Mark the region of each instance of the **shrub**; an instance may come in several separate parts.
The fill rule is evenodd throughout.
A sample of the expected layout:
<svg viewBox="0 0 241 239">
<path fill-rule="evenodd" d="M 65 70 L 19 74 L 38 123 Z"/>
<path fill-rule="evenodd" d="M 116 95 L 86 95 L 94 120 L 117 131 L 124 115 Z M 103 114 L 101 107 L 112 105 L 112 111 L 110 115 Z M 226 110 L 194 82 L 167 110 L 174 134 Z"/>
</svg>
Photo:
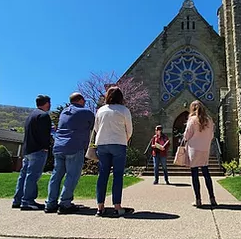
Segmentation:
<svg viewBox="0 0 241 239">
<path fill-rule="evenodd" d="M 222 165 L 226 171 L 226 174 L 229 175 L 235 176 L 235 174 L 239 173 L 240 175 L 241 170 L 241 166 L 239 166 L 237 161 L 238 160 L 234 159 L 230 162 L 226 162 L 222 163 Z"/>
<path fill-rule="evenodd" d="M 132 166 L 125 168 L 124 175 L 126 176 L 130 176 L 137 177 L 141 176 L 145 169 L 145 167 L 141 166 Z"/>
<path fill-rule="evenodd" d="M 5 146 L 1 145 L 0 146 L 0 172 L 12 172 L 13 167 L 13 163 L 10 152 L 9 152 Z"/>
<path fill-rule="evenodd" d="M 82 175 L 97 175 L 98 173 L 98 161 L 90 159 L 85 158 L 85 161 L 83 166 Z"/>
<path fill-rule="evenodd" d="M 85 158 L 85 162 L 84 162 L 82 174 L 85 175 L 97 175 L 98 173 L 98 161 Z M 126 167 L 135 166 L 138 164 L 140 155 L 139 150 L 136 149 L 131 147 L 127 147 L 127 158 Z M 136 172 L 134 173 L 131 171 L 137 171 L 132 169 L 131 170 L 127 169 L 125 171 L 125 174 L 137 174 Z M 138 170 L 138 175 L 140 174 L 139 171 L 141 171 L 142 170 Z M 112 173 L 112 168 L 111 171 Z"/>
<path fill-rule="evenodd" d="M 134 166 L 138 165 L 140 154 L 139 150 L 135 148 L 131 147 L 128 146 L 127 149 L 127 158 L 126 167 L 133 166 Z"/>
</svg>

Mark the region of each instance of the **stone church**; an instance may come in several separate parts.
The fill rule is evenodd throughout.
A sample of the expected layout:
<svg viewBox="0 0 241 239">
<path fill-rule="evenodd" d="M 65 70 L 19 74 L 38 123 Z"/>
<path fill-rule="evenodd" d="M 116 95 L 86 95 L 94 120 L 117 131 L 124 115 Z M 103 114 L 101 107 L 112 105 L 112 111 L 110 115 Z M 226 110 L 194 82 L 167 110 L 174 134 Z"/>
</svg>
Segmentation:
<svg viewBox="0 0 241 239">
<path fill-rule="evenodd" d="M 176 16 L 163 30 L 157 37 L 124 74 L 126 77 L 133 77 L 138 81 L 143 81 L 144 85 L 149 91 L 152 115 L 151 119 L 143 119 L 136 124 L 133 140 L 133 144 L 138 148 L 144 150 L 154 132 L 155 125 L 162 124 L 165 132 L 168 136 L 171 142 L 170 154 L 174 155 L 178 145 L 179 137 L 184 131 L 188 115 L 189 105 L 191 102 L 197 99 L 203 102 L 206 107 L 208 112 L 215 122 L 215 138 L 213 141 L 211 153 L 215 155 L 220 148 L 224 160 L 239 159 L 241 152 L 241 140 L 239 127 L 241 127 L 241 81 L 240 77 L 241 71 L 241 0 L 223 0 L 220 7 L 217 11 L 217 15 L 219 22 L 219 32 L 217 33 L 209 23 L 199 13 L 192 0 L 185 0 Z"/>
</svg>

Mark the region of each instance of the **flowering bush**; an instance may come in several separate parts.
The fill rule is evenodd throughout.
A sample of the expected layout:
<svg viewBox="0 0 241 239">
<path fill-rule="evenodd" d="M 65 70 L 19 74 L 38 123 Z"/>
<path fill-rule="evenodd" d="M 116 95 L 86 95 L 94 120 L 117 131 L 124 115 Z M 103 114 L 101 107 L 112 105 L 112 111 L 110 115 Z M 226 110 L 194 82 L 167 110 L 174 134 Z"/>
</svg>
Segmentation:
<svg viewBox="0 0 241 239">
<path fill-rule="evenodd" d="M 241 172 L 241 165 L 239 165 L 236 159 L 234 159 L 230 162 L 226 162 L 222 163 L 222 165 L 226 171 L 226 174 L 229 175 L 235 176 L 235 174 L 240 174 Z"/>
</svg>

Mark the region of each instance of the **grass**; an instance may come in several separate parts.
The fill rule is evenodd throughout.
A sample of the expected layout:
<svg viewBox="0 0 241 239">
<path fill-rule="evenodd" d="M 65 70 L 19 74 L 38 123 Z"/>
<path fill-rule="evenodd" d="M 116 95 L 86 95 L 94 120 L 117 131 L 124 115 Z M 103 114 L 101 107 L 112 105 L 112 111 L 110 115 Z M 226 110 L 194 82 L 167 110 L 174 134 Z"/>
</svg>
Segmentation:
<svg viewBox="0 0 241 239">
<path fill-rule="evenodd" d="M 237 176 L 233 177 L 228 177 L 224 179 L 219 180 L 218 182 L 228 191 L 236 198 L 240 201 L 241 201 L 241 176 Z"/>
<path fill-rule="evenodd" d="M 75 198 L 84 199 L 92 199 L 96 197 L 96 188 L 97 176 L 93 175 L 90 175 L 86 176 L 82 176 L 79 181 L 74 193 L 75 197 Z M 0 176 L 0 198 L 12 198 L 14 194 L 15 189 L 17 180 L 19 173 L 1 173 Z M 38 183 L 38 198 L 45 198 L 47 197 L 47 193 L 48 183 L 50 178 L 50 174 L 43 174 L 41 178 Z M 124 188 L 132 185 L 141 181 L 142 181 L 142 179 L 135 177 L 125 176 L 124 179 Z M 111 194 L 111 190 L 113 177 L 111 176 L 110 176 L 107 189 L 107 195 Z"/>
</svg>

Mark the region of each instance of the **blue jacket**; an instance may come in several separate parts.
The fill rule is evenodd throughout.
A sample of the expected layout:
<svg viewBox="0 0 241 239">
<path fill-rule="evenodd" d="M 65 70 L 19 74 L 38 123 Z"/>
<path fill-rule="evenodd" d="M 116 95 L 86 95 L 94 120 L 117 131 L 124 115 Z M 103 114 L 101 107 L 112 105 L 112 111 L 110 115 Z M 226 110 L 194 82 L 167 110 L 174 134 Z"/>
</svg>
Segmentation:
<svg viewBox="0 0 241 239">
<path fill-rule="evenodd" d="M 56 132 L 54 145 L 53 149 L 53 153 L 61 153 L 67 155 L 75 154 L 80 150 L 85 149 L 88 147 L 90 135 L 90 130 L 93 129 L 94 121 L 95 118 L 93 113 L 89 110 L 80 105 L 76 104 L 72 104 L 63 110 L 60 115 L 57 131 Z"/>
</svg>

